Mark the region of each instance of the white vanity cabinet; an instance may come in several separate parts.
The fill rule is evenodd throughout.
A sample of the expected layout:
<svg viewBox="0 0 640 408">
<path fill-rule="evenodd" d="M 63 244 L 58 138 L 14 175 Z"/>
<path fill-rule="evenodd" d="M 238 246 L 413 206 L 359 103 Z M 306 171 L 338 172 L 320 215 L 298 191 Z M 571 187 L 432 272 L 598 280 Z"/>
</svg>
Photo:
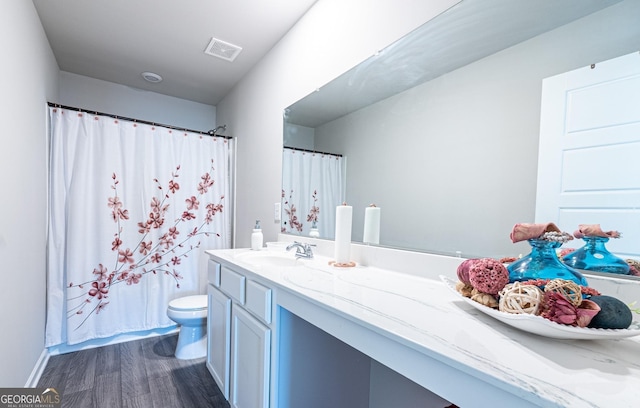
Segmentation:
<svg viewBox="0 0 640 408">
<path fill-rule="evenodd" d="M 207 368 L 233 408 L 260 408 L 269 406 L 269 378 L 271 358 L 271 307 L 272 291 L 263 285 L 247 278 L 243 272 L 209 260 L 208 273 L 208 309 L 208 343 Z"/>
<path fill-rule="evenodd" d="M 445 407 L 454 404 L 464 407 L 485 406 L 508 407 L 586 407 L 635 406 L 640 398 L 640 336 L 612 341 L 592 341 L 549 338 L 514 329 L 484 314 L 478 315 L 439 279 L 437 275 L 454 276 L 460 262 L 458 258 L 362 246 L 362 250 L 372 250 L 372 257 L 403 271 L 364 265 L 353 268 L 335 268 L 328 266 L 331 259 L 318 251 L 311 262 L 282 262 L 285 255 L 267 252 L 259 254 L 244 248 L 205 251 L 210 256 L 209 279 L 209 353 L 206 364 L 233 408 L 314 408 L 335 407 L 366 408 L 418 406 Z M 611 282 L 609 293 L 621 293 L 623 282 Z M 626 293 L 636 299 L 639 287 L 635 280 Z M 417 275 L 411 271 L 419 271 L 430 276 Z"/>
</svg>

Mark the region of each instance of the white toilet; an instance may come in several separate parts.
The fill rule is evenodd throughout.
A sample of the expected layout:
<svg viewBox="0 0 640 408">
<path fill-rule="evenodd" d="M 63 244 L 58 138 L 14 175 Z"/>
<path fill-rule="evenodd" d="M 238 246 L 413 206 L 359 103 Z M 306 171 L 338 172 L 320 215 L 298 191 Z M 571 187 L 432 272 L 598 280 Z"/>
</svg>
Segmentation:
<svg viewBox="0 0 640 408">
<path fill-rule="evenodd" d="M 206 357 L 206 345 L 207 335 L 206 330 L 207 308 L 207 295 L 194 295 L 175 299 L 170 302 L 167 311 L 167 316 L 181 326 L 175 353 L 175 357 L 179 359 L 192 359 Z"/>
</svg>

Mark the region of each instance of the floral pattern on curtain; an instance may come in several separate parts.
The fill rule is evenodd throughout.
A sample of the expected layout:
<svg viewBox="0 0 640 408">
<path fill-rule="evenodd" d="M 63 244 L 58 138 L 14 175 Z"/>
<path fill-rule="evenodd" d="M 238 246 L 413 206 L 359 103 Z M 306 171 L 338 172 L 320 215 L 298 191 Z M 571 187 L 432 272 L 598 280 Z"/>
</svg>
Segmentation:
<svg viewBox="0 0 640 408">
<path fill-rule="evenodd" d="M 230 142 L 225 139 L 53 107 L 50 111 L 51 129 L 48 282 L 46 345 L 73 344 L 123 333 L 171 326 L 175 324 L 166 315 L 167 304 L 174 298 L 203 293 L 206 286 L 206 249 L 229 248 L 231 243 L 231 218 L 228 213 L 230 185 Z"/>
<path fill-rule="evenodd" d="M 322 238 L 333 238 L 335 226 L 335 207 L 344 201 L 344 157 L 327 154 L 308 152 L 284 147 L 283 156 L 282 221 L 281 232 L 307 236 L 314 220 Z"/>
</svg>

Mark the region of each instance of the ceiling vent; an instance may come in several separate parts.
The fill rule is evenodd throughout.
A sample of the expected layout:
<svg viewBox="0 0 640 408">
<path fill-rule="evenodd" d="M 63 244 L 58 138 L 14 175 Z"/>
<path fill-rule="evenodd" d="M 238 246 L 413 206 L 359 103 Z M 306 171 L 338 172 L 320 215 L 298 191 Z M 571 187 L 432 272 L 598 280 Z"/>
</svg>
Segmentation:
<svg viewBox="0 0 640 408">
<path fill-rule="evenodd" d="M 243 49 L 240 47 L 215 38 L 212 38 L 209 44 L 204 52 L 209 55 L 217 57 L 232 62 Z"/>
</svg>

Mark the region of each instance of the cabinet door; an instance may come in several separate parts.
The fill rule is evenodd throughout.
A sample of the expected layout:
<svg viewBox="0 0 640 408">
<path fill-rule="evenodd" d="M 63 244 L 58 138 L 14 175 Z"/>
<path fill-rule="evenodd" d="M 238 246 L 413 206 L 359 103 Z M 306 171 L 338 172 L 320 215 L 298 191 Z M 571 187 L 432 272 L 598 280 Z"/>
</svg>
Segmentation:
<svg viewBox="0 0 640 408">
<path fill-rule="evenodd" d="M 232 312 L 232 357 L 231 406 L 235 408 L 267 408 L 269 403 L 270 342 L 271 338 L 270 330 L 238 305 L 234 305 Z"/>
<path fill-rule="evenodd" d="M 215 288 L 212 284 L 208 284 L 207 346 L 207 367 L 225 397 L 229 399 L 230 357 L 231 311 L 231 299 Z"/>
</svg>

